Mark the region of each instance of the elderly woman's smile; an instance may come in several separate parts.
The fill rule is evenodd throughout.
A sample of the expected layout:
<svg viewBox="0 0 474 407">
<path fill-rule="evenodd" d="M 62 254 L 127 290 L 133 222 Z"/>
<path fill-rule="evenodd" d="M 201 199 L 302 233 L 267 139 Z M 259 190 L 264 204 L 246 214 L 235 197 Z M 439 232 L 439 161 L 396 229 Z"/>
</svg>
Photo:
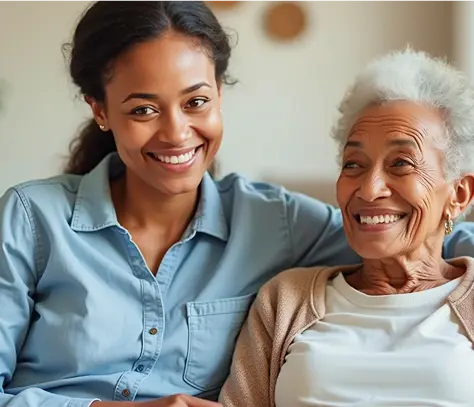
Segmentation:
<svg viewBox="0 0 474 407">
<path fill-rule="evenodd" d="M 406 214 L 401 213 L 385 208 L 369 208 L 365 209 L 362 209 L 353 215 L 361 226 L 361 230 L 372 231 L 381 231 L 391 227 L 397 222 L 403 218 Z"/>
</svg>

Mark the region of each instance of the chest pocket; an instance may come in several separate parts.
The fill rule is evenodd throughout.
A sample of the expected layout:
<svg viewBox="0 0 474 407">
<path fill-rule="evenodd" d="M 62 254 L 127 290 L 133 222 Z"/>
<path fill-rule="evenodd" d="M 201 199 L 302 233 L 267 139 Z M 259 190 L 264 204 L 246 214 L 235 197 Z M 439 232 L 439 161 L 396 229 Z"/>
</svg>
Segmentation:
<svg viewBox="0 0 474 407">
<path fill-rule="evenodd" d="M 222 386 L 229 373 L 234 347 L 241 328 L 256 294 L 251 294 L 246 296 L 202 302 L 193 302 L 187 303 L 188 337 L 188 350 L 184 374 L 184 381 L 202 391 L 210 391 Z"/>
</svg>

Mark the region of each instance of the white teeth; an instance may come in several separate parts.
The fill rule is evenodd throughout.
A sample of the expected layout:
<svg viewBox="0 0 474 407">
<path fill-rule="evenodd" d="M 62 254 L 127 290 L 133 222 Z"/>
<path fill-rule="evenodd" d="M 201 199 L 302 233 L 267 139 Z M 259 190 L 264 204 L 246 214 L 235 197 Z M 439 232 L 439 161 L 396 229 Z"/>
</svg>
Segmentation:
<svg viewBox="0 0 474 407">
<path fill-rule="evenodd" d="M 402 217 L 399 215 L 390 215 L 386 214 L 388 215 L 382 215 L 370 217 L 371 216 L 360 216 L 360 223 L 365 224 L 373 225 L 381 223 L 392 223 L 397 221 Z"/>
<path fill-rule="evenodd" d="M 192 159 L 193 156 L 195 155 L 196 149 L 193 150 L 188 152 L 189 153 L 182 154 L 178 156 L 172 156 L 154 155 L 159 161 L 167 163 L 176 164 L 180 164 L 185 163 Z"/>
</svg>

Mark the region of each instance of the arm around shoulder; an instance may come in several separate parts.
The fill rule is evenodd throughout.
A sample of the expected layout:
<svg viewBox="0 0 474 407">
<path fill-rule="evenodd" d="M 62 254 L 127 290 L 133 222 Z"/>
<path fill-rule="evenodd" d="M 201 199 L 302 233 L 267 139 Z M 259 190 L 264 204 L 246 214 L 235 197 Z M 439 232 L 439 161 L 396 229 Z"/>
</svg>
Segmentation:
<svg viewBox="0 0 474 407">
<path fill-rule="evenodd" d="M 461 222 L 456 225 L 452 234 L 446 236 L 443 247 L 443 258 L 448 259 L 464 256 L 474 257 L 474 222 Z"/>
<path fill-rule="evenodd" d="M 360 258 L 348 245 L 343 227 L 342 216 L 339 209 L 303 194 L 286 192 L 285 194 L 290 245 L 293 253 L 293 267 L 331 266 L 335 265 L 354 264 L 360 262 Z"/>
</svg>

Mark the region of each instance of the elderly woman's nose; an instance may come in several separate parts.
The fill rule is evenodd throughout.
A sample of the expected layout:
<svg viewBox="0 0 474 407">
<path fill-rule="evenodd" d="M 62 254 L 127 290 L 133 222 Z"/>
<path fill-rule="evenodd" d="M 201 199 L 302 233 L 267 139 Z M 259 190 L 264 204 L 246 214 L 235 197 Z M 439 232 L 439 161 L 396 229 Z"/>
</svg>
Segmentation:
<svg viewBox="0 0 474 407">
<path fill-rule="evenodd" d="M 381 171 L 377 170 L 369 171 L 365 176 L 361 177 L 361 183 L 356 195 L 360 198 L 368 202 L 372 202 L 380 198 L 389 197 L 391 194 L 390 188 L 388 187 L 385 174 Z"/>
</svg>

